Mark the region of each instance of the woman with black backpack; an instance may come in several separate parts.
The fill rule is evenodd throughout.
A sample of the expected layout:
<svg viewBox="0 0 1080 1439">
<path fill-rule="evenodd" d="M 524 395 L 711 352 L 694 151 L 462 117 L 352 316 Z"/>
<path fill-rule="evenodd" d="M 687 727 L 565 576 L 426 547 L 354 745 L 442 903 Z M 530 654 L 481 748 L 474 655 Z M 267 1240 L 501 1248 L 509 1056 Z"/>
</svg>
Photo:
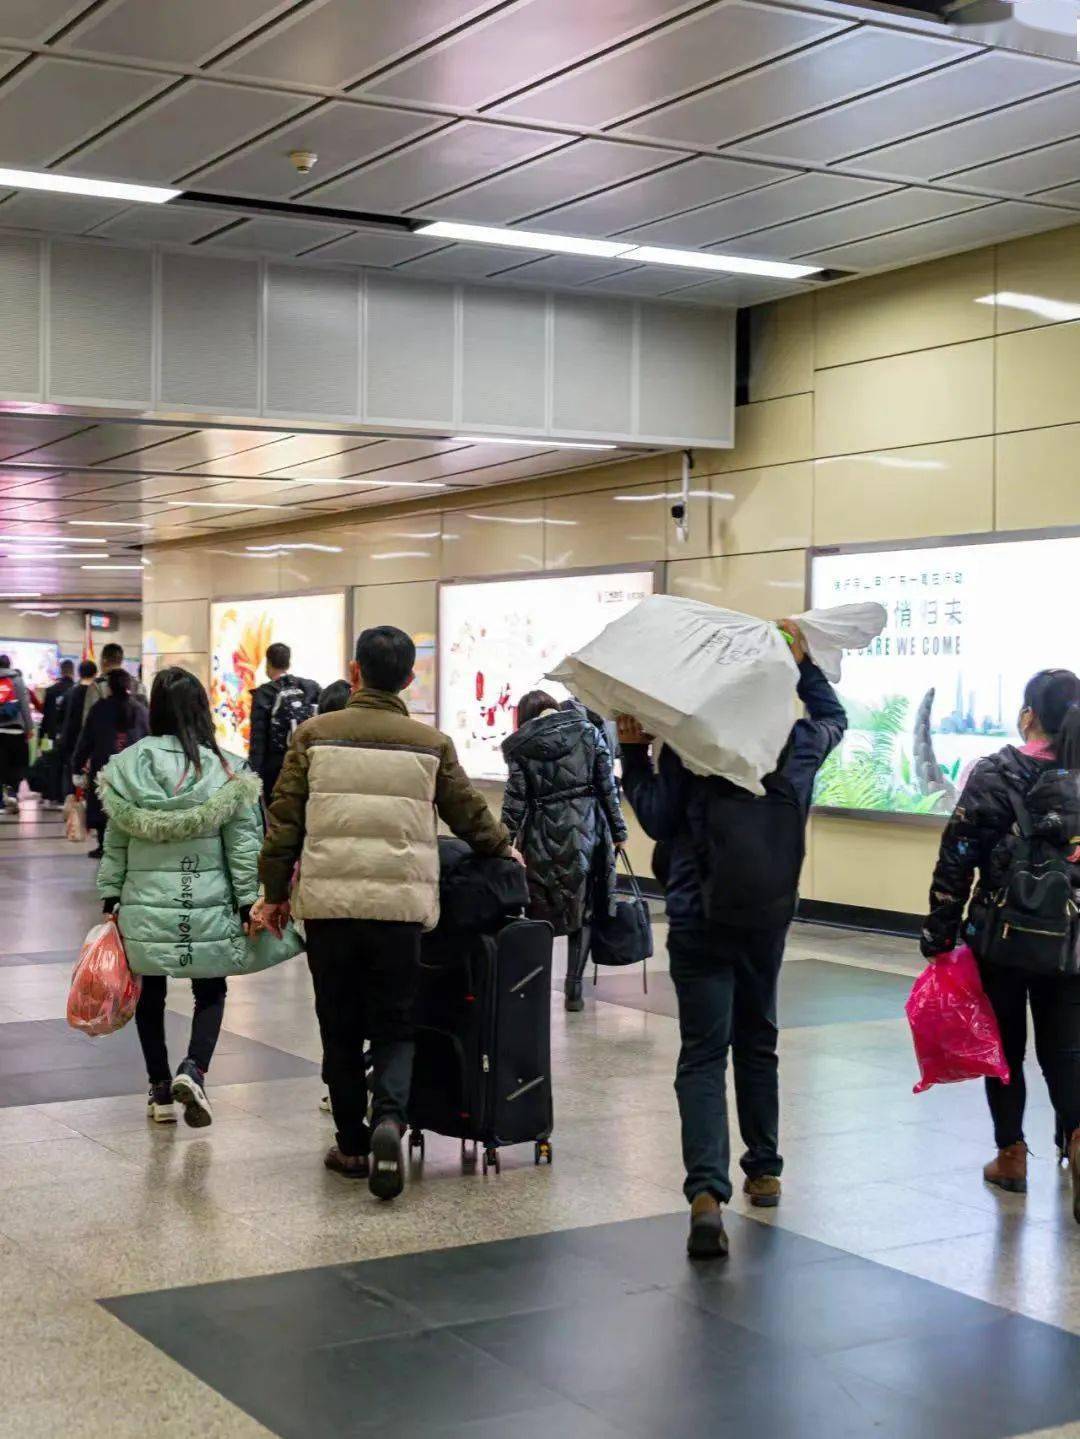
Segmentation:
<svg viewBox="0 0 1080 1439">
<path fill-rule="evenodd" d="M 76 774 L 88 768 L 87 811 L 87 828 L 96 831 L 98 840 L 96 848 L 89 852 L 89 857 L 100 859 L 103 852 L 106 818 L 97 791 L 97 776 L 111 758 L 149 734 L 149 719 L 146 705 L 132 693 L 134 682 L 132 677 L 125 669 L 117 667 L 108 671 L 105 677 L 108 689 L 106 696 L 92 707 L 83 726 L 74 754 L 72 768 Z"/>
<path fill-rule="evenodd" d="M 962 941 L 977 955 L 984 988 L 997 1017 L 1011 1081 L 985 1081 L 998 1154 L 984 1169 L 985 1182 L 1020 1194 L 1027 1190 L 1027 1147 L 1022 1130 L 1026 1096 L 1024 1069 L 1028 1004 L 1032 1013 L 1036 1053 L 1055 1108 L 1072 1179 L 1074 1216 L 1080 1224 L 1080 963 L 1077 952 L 1077 900 L 1080 889 L 1080 678 L 1067 669 L 1039 671 L 1026 685 L 1018 725 L 1023 744 L 1009 746 L 975 764 L 944 833 L 932 883 L 929 912 L 922 933 L 922 954 L 931 959 L 947 954 Z"/>
</svg>

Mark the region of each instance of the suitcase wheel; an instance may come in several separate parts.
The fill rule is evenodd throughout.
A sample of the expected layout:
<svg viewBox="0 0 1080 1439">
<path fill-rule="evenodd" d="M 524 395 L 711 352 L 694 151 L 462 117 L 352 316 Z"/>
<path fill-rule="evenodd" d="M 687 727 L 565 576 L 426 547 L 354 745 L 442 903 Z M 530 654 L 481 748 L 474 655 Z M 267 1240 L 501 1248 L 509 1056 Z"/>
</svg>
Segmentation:
<svg viewBox="0 0 1080 1439">
<path fill-rule="evenodd" d="M 477 1142 L 462 1139 L 461 1144 L 461 1162 L 463 1168 L 475 1168 L 477 1160 Z"/>
<path fill-rule="evenodd" d="M 534 1148 L 534 1164 L 539 1166 L 542 1162 L 546 1162 L 549 1166 L 553 1163 L 553 1147 L 550 1140 L 544 1140 L 542 1141 L 537 1141 Z"/>
<path fill-rule="evenodd" d="M 501 1174 L 501 1162 L 498 1149 L 494 1147 L 487 1147 L 484 1151 L 482 1163 L 482 1172 L 485 1176 L 492 1168 L 496 1174 Z"/>
<path fill-rule="evenodd" d="M 414 1151 L 418 1152 L 421 1159 L 425 1156 L 426 1143 L 423 1131 L 417 1128 L 414 1128 L 410 1131 L 408 1144 L 410 1157 Z"/>
</svg>

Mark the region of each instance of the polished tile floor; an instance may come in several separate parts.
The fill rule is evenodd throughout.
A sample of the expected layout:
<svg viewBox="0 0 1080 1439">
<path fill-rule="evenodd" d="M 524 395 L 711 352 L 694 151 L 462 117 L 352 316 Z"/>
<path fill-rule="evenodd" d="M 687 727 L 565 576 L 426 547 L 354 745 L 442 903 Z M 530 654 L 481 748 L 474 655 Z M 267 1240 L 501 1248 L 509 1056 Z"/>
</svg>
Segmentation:
<svg viewBox="0 0 1080 1439">
<path fill-rule="evenodd" d="M 31 811 L 0 824 L 0 1242 L 0 1437 L 360 1435 L 393 1426 L 402 1436 L 674 1436 L 694 1434 L 945 1436 L 1080 1435 L 1080 1231 L 1066 1210 L 1065 1181 L 1053 1162 L 1052 1117 L 1038 1076 L 1031 1076 L 1032 1187 L 1026 1199 L 985 1189 L 978 1173 L 990 1150 L 982 1095 L 975 1085 L 911 1095 L 914 1069 L 900 1004 L 917 962 L 909 942 L 802 926 L 793 931 L 784 986 L 782 1061 L 785 1192 L 781 1210 L 750 1214 L 735 1200 L 729 1265 L 703 1276 L 685 1261 L 677 1127 L 671 1081 L 678 1039 L 663 974 L 663 929 L 645 1008 L 637 975 L 602 975 L 584 1015 L 566 1016 L 555 1001 L 556 1164 L 536 1170 L 530 1148 L 509 1152 L 501 1178 L 462 1173 L 457 1143 L 430 1139 L 424 1168 L 398 1205 L 383 1206 L 320 1167 L 331 1125 L 317 1110 L 319 1048 L 304 964 L 233 982 L 211 1091 L 217 1116 L 210 1132 L 147 1127 L 133 1034 L 89 1042 L 62 1025 L 70 964 L 95 911 L 90 860 L 62 839 L 58 819 Z M 178 1026 L 191 1001 L 177 985 L 169 998 Z"/>
</svg>

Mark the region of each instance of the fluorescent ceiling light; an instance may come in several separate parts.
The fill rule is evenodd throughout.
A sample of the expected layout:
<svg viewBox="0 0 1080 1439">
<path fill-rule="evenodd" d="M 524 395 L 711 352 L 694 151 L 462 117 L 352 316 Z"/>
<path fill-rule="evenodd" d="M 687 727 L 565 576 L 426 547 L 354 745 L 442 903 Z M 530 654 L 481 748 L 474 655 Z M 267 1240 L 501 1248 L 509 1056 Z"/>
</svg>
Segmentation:
<svg viewBox="0 0 1080 1439">
<path fill-rule="evenodd" d="M 371 557 L 374 561 L 385 561 L 409 559 L 423 559 L 430 558 L 430 551 L 393 551 L 391 552 L 373 553 Z"/>
<path fill-rule="evenodd" d="M 1015 309 L 1031 313 L 1052 322 L 1072 321 L 1080 318 L 1080 305 L 1037 295 L 1006 291 L 978 297 L 974 302 L 979 304 Z"/>
<path fill-rule="evenodd" d="M 706 252 L 648 246 L 641 246 L 626 252 L 620 258 L 637 263 L 654 264 L 794 280 L 821 273 L 822 267 L 778 261 L 745 258 Z"/>
<path fill-rule="evenodd" d="M 81 520 L 73 519 L 65 522 L 69 525 L 74 526 L 89 527 L 146 529 L 152 527 L 149 522 L 90 520 Z M 93 541 L 72 540 L 69 542 L 88 543 Z"/>
<path fill-rule="evenodd" d="M 0 168 L 0 186 L 21 189 L 30 189 L 114 199 L 123 201 L 161 204 L 176 198 L 183 191 L 121 182 L 92 179 L 49 172 L 39 172 Z"/>
<path fill-rule="evenodd" d="M 12 605 L 11 608 L 26 616 L 35 616 L 49 618 L 58 618 L 62 612 L 58 610 L 46 610 L 22 607 L 17 605 Z"/>
<path fill-rule="evenodd" d="M 0 592 L 0 599 L 9 599 L 34 600 L 43 598 L 42 592 Z"/>
<path fill-rule="evenodd" d="M 249 509 L 272 510 L 288 508 L 288 506 L 274 504 L 245 502 L 219 502 L 167 500 L 166 504 L 170 507 L 179 508 L 206 508 L 228 510 L 245 510 Z"/>
<path fill-rule="evenodd" d="M 80 567 L 87 571 L 137 571 L 141 573 L 142 565 L 116 564 L 85 564 Z"/>
<path fill-rule="evenodd" d="M 106 559 L 109 555 L 104 551 L 85 551 L 69 552 L 54 550 L 29 550 L 12 548 L 0 551 L 2 557 L 24 560 L 44 561 L 61 560 Z"/>
<path fill-rule="evenodd" d="M 269 554 L 277 554 L 289 551 L 310 551 L 323 553 L 338 554 L 343 552 L 342 547 L 325 545 L 314 543 L 280 543 L 268 545 L 249 545 L 245 547 L 248 552 L 262 555 Z"/>
<path fill-rule="evenodd" d="M 527 439 L 496 436 L 459 435 L 450 437 L 452 441 L 471 444 L 499 444 L 537 449 L 615 450 L 618 446 L 613 443 L 603 443 L 560 441 L 547 440 L 543 438 Z"/>
<path fill-rule="evenodd" d="M 16 543 L 22 545 L 64 545 L 71 544 L 99 546 L 106 541 L 95 538 L 72 537 L 60 535 L 55 536 L 25 535 L 9 532 L 2 532 L 0 536 L 0 542 Z"/>
<path fill-rule="evenodd" d="M 423 226 L 413 233 L 431 237 L 556 253 L 573 254 L 608 259 L 619 257 L 635 247 L 625 242 L 603 240 L 524 230 L 519 230 L 447 221 L 437 221 Z"/>
</svg>

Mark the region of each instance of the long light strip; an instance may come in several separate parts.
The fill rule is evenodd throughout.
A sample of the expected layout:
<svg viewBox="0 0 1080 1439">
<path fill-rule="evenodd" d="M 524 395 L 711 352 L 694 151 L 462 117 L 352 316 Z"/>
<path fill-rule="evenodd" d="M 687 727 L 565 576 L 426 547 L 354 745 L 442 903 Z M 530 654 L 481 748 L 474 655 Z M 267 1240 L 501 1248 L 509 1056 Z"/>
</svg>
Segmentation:
<svg viewBox="0 0 1080 1439">
<path fill-rule="evenodd" d="M 170 507 L 179 508 L 206 508 L 226 510 L 245 510 L 249 509 L 270 510 L 276 510 L 289 508 L 289 506 L 275 504 L 244 502 L 220 502 L 167 500 L 166 504 Z"/>
<path fill-rule="evenodd" d="M 148 529 L 153 527 L 149 522 L 90 520 L 80 520 L 72 519 L 65 522 L 71 526 L 132 529 Z M 68 542 L 77 543 L 93 543 L 94 541 L 88 540 L 84 541 L 72 538 Z"/>
<path fill-rule="evenodd" d="M 605 259 L 621 257 L 634 246 L 625 242 L 602 240 L 541 232 L 509 229 L 448 221 L 435 221 L 420 228 L 413 233 L 426 236 L 507 247 L 589 256 Z"/>
<path fill-rule="evenodd" d="M 142 571 L 142 565 L 118 564 L 85 564 L 80 567 L 85 571 Z"/>
<path fill-rule="evenodd" d="M 702 251 L 641 245 L 625 241 L 613 241 L 438 220 L 421 227 L 413 233 L 432 237 L 552 253 L 564 253 L 619 260 L 635 264 L 653 264 L 795 280 L 822 273 L 822 266 L 735 256 Z"/>
<path fill-rule="evenodd" d="M 0 599 L 18 600 L 35 600 L 43 598 L 42 592 L 0 592 Z"/>
<path fill-rule="evenodd" d="M 64 535 L 22 535 L 12 532 L 1 532 L 0 537 L 0 542 L 10 542 L 29 545 L 66 545 L 71 544 L 97 546 L 105 543 L 104 539 L 77 537 L 72 537 Z"/>
<path fill-rule="evenodd" d="M 0 168 L 0 186 L 21 189 L 40 190 L 113 199 L 132 202 L 159 204 L 169 202 L 184 192 L 179 190 L 105 180 L 92 179 L 50 172 L 39 172 Z"/>
<path fill-rule="evenodd" d="M 472 435 L 456 435 L 450 437 L 452 441 L 471 444 L 498 444 L 536 449 L 603 450 L 616 450 L 618 445 L 612 443 L 602 443 L 547 440 L 543 438 L 530 439 L 514 438 L 495 435 L 490 436 Z"/>
</svg>

